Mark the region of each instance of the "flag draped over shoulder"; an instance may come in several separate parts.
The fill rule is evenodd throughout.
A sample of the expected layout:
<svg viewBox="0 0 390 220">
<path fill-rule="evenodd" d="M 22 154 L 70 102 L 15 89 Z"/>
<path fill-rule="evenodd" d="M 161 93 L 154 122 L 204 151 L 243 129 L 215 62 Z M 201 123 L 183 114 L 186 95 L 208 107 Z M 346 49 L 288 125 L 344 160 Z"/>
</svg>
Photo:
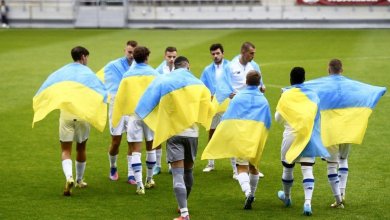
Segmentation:
<svg viewBox="0 0 390 220">
<path fill-rule="evenodd" d="M 202 73 L 200 79 L 210 91 L 212 95 L 215 95 L 216 91 L 217 83 L 218 83 L 216 77 L 216 70 L 215 63 L 213 62 L 206 67 L 205 68 Z M 228 67 L 229 61 L 225 59 L 223 59 L 223 62 L 219 65 L 222 65 L 222 74 L 223 74 L 228 71 Z"/>
<path fill-rule="evenodd" d="M 270 110 L 268 102 L 262 93 L 261 94 L 256 86 L 250 86 L 239 92 L 232 100 L 222 118 L 221 122 L 217 127 L 215 132 L 205 149 L 202 155 L 202 160 L 207 159 L 215 159 L 237 157 L 249 160 L 250 164 L 257 166 L 261 158 L 271 123 L 271 119 Z"/>
<path fill-rule="evenodd" d="M 315 91 L 318 95 L 320 99 L 321 123 L 321 134 L 323 143 L 327 147 L 338 144 L 347 143 L 361 144 L 368 124 L 368 119 L 377 103 L 386 91 L 386 87 L 379 87 L 370 85 L 353 80 L 340 75 L 329 75 L 329 76 L 305 82 L 305 86 Z"/>
<path fill-rule="evenodd" d="M 180 68 L 158 78 L 151 83 L 141 98 L 137 106 L 135 111 L 154 132 L 154 136 L 153 147 L 156 147 L 169 138 L 181 132 L 196 123 L 200 123 L 206 128 L 210 127 L 211 121 L 214 114 L 214 110 L 210 100 L 211 95 L 208 89 L 200 80 L 195 77 L 186 69 Z"/>
<path fill-rule="evenodd" d="M 116 94 L 121 80 L 122 80 L 123 75 L 130 67 L 128 63 L 127 57 L 123 57 L 117 59 L 110 62 L 104 67 L 96 73 L 97 77 L 104 83 L 107 89 L 110 94 Z"/>
<path fill-rule="evenodd" d="M 212 100 L 216 110 L 216 113 L 226 111 L 227 107 L 230 102 L 229 96 L 234 90 L 231 83 L 231 78 L 229 74 L 229 61 L 225 59 L 223 61 L 223 69 L 221 75 L 217 81 L 215 74 L 216 72 L 214 62 L 207 66 L 204 70 L 200 78 L 200 79 L 206 86 L 210 91 L 212 96 L 214 96 Z"/>
<path fill-rule="evenodd" d="M 107 110 L 106 106 L 107 98 L 107 92 L 103 84 L 96 76 L 91 69 L 84 65 L 77 63 L 72 63 L 63 67 L 52 74 L 48 78 L 43 84 L 33 98 L 33 105 L 34 113 L 33 124 L 43 119 L 52 111 L 56 109 L 64 110 L 75 115 L 91 124 L 100 131 L 103 131 L 105 126 L 107 115 Z"/>
<path fill-rule="evenodd" d="M 112 117 L 112 121 L 114 128 L 119 124 L 120 118 L 124 115 L 130 115 L 135 113 L 135 109 L 141 97 L 149 85 L 159 74 L 158 72 L 148 65 L 143 63 L 141 64 L 135 64 L 133 68 L 132 68 L 124 74 L 117 93 L 114 103 L 114 109 Z"/>
<path fill-rule="evenodd" d="M 319 99 L 315 93 L 301 85 L 296 85 L 283 92 L 277 105 L 276 110 L 293 129 L 294 140 L 286 154 L 286 162 L 290 164 L 294 162 L 298 156 L 311 157 L 328 157 L 329 155 L 322 143 L 319 126 L 320 124 L 320 117 L 318 109 Z"/>
</svg>

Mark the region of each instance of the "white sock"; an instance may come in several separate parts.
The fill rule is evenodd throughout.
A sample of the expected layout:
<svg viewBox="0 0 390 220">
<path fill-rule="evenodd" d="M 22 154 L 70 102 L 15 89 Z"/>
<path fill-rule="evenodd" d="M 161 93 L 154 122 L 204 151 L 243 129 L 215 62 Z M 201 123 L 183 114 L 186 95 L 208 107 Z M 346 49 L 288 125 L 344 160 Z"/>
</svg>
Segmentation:
<svg viewBox="0 0 390 220">
<path fill-rule="evenodd" d="M 84 174 L 86 166 L 86 161 L 84 162 L 78 162 L 76 159 L 75 163 L 76 169 L 76 182 L 77 182 L 83 179 Z"/>
<path fill-rule="evenodd" d="M 313 167 L 311 166 L 301 166 L 301 169 L 303 177 L 303 185 L 305 197 L 305 204 L 307 204 L 311 205 L 312 193 L 313 195 L 314 188 L 314 184 Z"/>
<path fill-rule="evenodd" d="M 134 176 L 138 187 L 143 187 L 142 178 L 142 168 L 141 157 L 141 153 L 139 152 L 133 152 L 132 154 L 131 165 L 134 171 Z"/>
<path fill-rule="evenodd" d="M 339 163 L 339 167 L 338 172 L 340 183 L 340 190 L 341 196 L 344 196 L 345 198 L 347 180 L 348 176 L 348 159 L 340 159 Z"/>
<path fill-rule="evenodd" d="M 215 161 L 213 160 L 208 160 L 208 166 L 213 167 L 214 167 Z"/>
<path fill-rule="evenodd" d="M 188 208 L 181 208 L 180 211 L 182 217 L 185 217 L 189 215 L 189 213 Z"/>
<path fill-rule="evenodd" d="M 233 173 L 237 174 L 238 173 L 237 170 L 236 162 L 236 158 L 231 158 L 231 164 L 233 171 Z"/>
<path fill-rule="evenodd" d="M 156 149 L 156 165 L 157 167 L 161 167 L 161 163 L 162 153 L 162 149 Z"/>
<path fill-rule="evenodd" d="M 62 166 L 64 174 L 66 178 L 66 180 L 72 177 L 73 177 L 72 170 L 72 160 L 70 159 L 66 159 L 62 161 Z"/>
<path fill-rule="evenodd" d="M 328 181 L 330 184 L 332 191 L 337 203 L 340 203 L 341 201 L 341 195 L 339 185 L 339 178 L 337 172 L 337 163 L 328 163 L 327 167 L 328 169 Z"/>
<path fill-rule="evenodd" d="M 134 176 L 134 172 L 132 166 L 132 155 L 128 155 L 127 157 L 128 165 L 128 176 Z"/>
<path fill-rule="evenodd" d="M 153 169 L 156 163 L 156 151 L 154 150 L 150 150 L 152 151 L 147 151 L 146 163 L 147 167 L 147 181 L 150 181 L 153 177 Z"/>
<path fill-rule="evenodd" d="M 289 199 L 291 196 L 291 190 L 293 183 L 294 179 L 293 174 L 293 169 L 295 168 L 291 168 L 283 167 L 282 181 L 283 185 L 283 190 L 285 194 L 285 198 Z"/>
<path fill-rule="evenodd" d="M 255 194 L 259 180 L 260 176 L 259 178 L 259 174 L 255 175 L 251 174 L 249 174 L 250 185 L 251 191 L 251 195 L 254 196 L 255 196 Z"/>
<path fill-rule="evenodd" d="M 249 181 L 250 182 L 248 173 L 244 172 L 243 173 L 239 173 L 237 177 L 239 183 L 243 192 L 244 192 L 246 197 L 249 197 L 247 196 L 251 195 L 251 189 L 250 185 Z"/>
<path fill-rule="evenodd" d="M 118 155 L 113 155 L 115 156 L 110 155 L 110 153 L 108 153 L 110 163 L 110 167 L 112 168 L 117 167 L 117 159 Z"/>
</svg>

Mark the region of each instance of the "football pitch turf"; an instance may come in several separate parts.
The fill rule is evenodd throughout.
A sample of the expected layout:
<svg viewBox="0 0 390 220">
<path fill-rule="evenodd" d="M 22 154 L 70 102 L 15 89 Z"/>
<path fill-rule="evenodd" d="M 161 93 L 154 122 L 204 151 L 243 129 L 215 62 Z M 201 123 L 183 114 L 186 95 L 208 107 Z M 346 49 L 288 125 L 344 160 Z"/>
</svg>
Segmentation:
<svg viewBox="0 0 390 220">
<path fill-rule="evenodd" d="M 96 72 L 109 61 L 122 56 L 126 40 L 134 39 L 151 50 L 149 64 L 155 67 L 162 61 L 164 50 L 167 46 L 177 46 L 179 54 L 189 58 L 192 72 L 198 77 L 204 67 L 210 63 L 209 46 L 213 43 L 223 43 L 225 50 L 225 58 L 230 59 L 239 53 L 240 46 L 245 40 L 256 44 L 255 60 L 260 64 L 267 89 L 266 94 L 273 115 L 280 93 L 280 88 L 288 85 L 290 69 L 295 66 L 302 66 L 307 70 L 306 80 L 327 75 L 327 62 L 333 58 L 340 58 L 343 62 L 345 76 L 374 85 L 390 87 L 390 30 L 161 30 L 31 29 L 0 30 L 0 82 L 2 94 L 0 109 L 1 128 L 0 169 L 0 219 L 171 219 L 177 216 L 176 210 L 177 206 L 172 187 L 172 177 L 167 172 L 164 149 L 163 173 L 155 177 L 156 188 L 146 191 L 146 196 L 135 195 L 136 187 L 127 184 L 127 163 L 126 158 L 127 146 L 123 137 L 118 160 L 119 181 L 113 182 L 108 179 L 109 167 L 107 152 L 110 138 L 107 126 L 103 134 L 92 128 L 87 145 L 87 165 L 85 175 L 88 189 L 74 189 L 72 197 L 63 197 L 62 192 L 65 181 L 61 165 L 60 148 L 58 138 L 58 121 L 59 111 L 52 112 L 42 121 L 35 124 L 35 128 L 31 128 L 33 115 L 32 98 L 49 74 L 71 61 L 70 50 L 73 46 L 82 45 L 90 50 L 89 67 Z M 192 219 L 301 219 L 304 199 L 300 166 L 296 166 L 294 173 L 295 180 L 292 192 L 293 206 L 286 209 L 276 196 L 281 187 L 282 167 L 280 161 L 280 149 L 283 127 L 273 121 L 260 165 L 265 177 L 260 180 L 252 210 L 243 210 L 244 198 L 238 183 L 232 179 L 230 159 L 216 160 L 216 170 L 210 173 L 201 172 L 208 161 L 201 161 L 200 156 L 207 142 L 207 133 L 201 128 L 198 154 L 194 170 L 194 184 L 188 205 Z M 330 204 L 334 201 L 326 174 L 326 163 L 318 159 L 314 168 L 315 188 L 312 203 L 313 219 L 389 219 L 390 190 L 389 153 L 390 126 L 389 122 L 390 96 L 388 91 L 381 99 L 370 117 L 363 145 L 353 145 L 349 161 L 349 176 L 347 188 L 345 209 L 331 209 Z"/>
</svg>

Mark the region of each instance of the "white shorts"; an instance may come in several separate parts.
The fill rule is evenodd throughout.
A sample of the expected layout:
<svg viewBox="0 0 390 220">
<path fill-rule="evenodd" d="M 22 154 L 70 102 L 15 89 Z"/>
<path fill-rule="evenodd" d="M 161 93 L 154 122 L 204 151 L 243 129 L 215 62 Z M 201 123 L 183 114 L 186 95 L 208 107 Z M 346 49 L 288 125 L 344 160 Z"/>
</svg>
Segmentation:
<svg viewBox="0 0 390 220">
<path fill-rule="evenodd" d="M 81 143 L 87 140 L 89 136 L 90 130 L 90 124 L 85 121 L 75 120 L 77 119 L 71 120 L 67 120 L 60 118 L 59 121 L 59 137 L 61 142 L 70 142 L 74 141 L 78 143 Z"/>
<path fill-rule="evenodd" d="M 281 148 L 281 161 L 286 162 L 286 154 L 289 149 L 294 141 L 295 139 L 294 135 L 291 133 L 285 131 L 283 135 L 283 138 Z M 315 157 L 297 157 L 293 163 L 300 163 L 304 162 L 309 163 L 315 163 Z"/>
<path fill-rule="evenodd" d="M 333 145 L 327 148 L 328 151 L 330 155 L 330 157 L 325 159 L 329 162 L 335 162 L 333 163 L 339 162 L 339 159 L 347 159 L 349 154 L 351 144 L 340 144 L 338 145 Z"/>
<path fill-rule="evenodd" d="M 216 129 L 216 128 L 221 121 L 221 120 L 223 113 L 224 112 L 220 112 L 214 115 L 216 116 L 213 117 L 210 129 Z"/>
<path fill-rule="evenodd" d="M 113 108 L 115 97 L 116 96 L 113 96 L 109 105 L 109 126 L 111 135 L 115 136 L 119 136 L 126 132 L 127 129 L 128 119 L 129 116 L 122 116 L 117 126 L 115 127 L 113 127 L 112 120 Z"/>
<path fill-rule="evenodd" d="M 291 164 L 296 163 L 313 163 L 314 165 L 315 161 L 315 157 L 299 157 Z M 287 161 L 284 160 L 282 161 L 288 164 Z"/>
<path fill-rule="evenodd" d="M 144 122 L 139 116 L 135 115 L 132 115 L 128 116 L 127 136 L 127 141 L 130 142 L 142 142 L 145 137 L 146 142 L 147 141 L 152 141 L 154 137 L 154 133 L 153 132 Z"/>
<path fill-rule="evenodd" d="M 249 165 L 249 161 L 245 159 L 241 158 L 236 158 L 236 165 Z"/>
</svg>

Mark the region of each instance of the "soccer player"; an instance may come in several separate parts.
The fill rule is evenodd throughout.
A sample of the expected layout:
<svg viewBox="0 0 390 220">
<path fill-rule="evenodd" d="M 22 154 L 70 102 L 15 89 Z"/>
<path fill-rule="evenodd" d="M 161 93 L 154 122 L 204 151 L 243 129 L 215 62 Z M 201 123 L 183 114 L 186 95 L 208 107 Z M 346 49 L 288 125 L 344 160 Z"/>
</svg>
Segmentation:
<svg viewBox="0 0 390 220">
<path fill-rule="evenodd" d="M 160 74 L 167 74 L 171 72 L 175 69 L 174 62 L 177 56 L 177 51 L 176 47 L 170 46 L 169 46 L 165 49 L 164 60 L 156 69 Z M 161 173 L 161 166 L 162 150 L 161 145 L 156 148 L 156 165 L 154 168 L 154 175 L 157 175 Z M 170 163 L 169 165 L 169 172 L 171 172 Z"/>
<path fill-rule="evenodd" d="M 296 163 L 300 163 L 303 179 L 303 185 L 305 198 L 303 214 L 308 216 L 312 215 L 311 202 L 314 186 L 313 166 L 315 162 L 315 156 L 324 157 L 330 156 L 322 143 L 320 133 L 320 118 L 318 106 L 319 102 L 319 98 L 314 91 L 306 89 L 303 83 L 305 80 L 305 70 L 301 67 L 295 67 L 291 70 L 290 77 L 291 86 L 283 90 L 283 93 L 278 103 L 275 115 L 275 120 L 281 124 L 283 124 L 285 129 L 283 135 L 283 139 L 281 147 L 281 159 L 283 167 L 282 182 L 283 186 L 283 190 L 278 192 L 278 197 L 287 207 L 291 206 L 291 189 L 294 181 L 293 170 Z"/>
<path fill-rule="evenodd" d="M 212 63 L 205 67 L 200 78 L 203 83 L 208 87 L 212 96 L 212 99 L 215 98 L 216 88 L 217 90 L 217 84 L 220 79 L 229 72 L 228 66 L 229 62 L 228 60 L 224 59 L 224 48 L 220 43 L 216 43 L 211 45 L 209 50 L 213 61 Z M 217 126 L 220 122 L 223 112 L 217 112 L 213 119 L 209 132 L 209 140 L 211 139 L 214 132 Z M 209 172 L 215 169 L 215 160 L 208 160 L 208 164 L 203 170 L 203 172 Z M 233 172 L 236 172 L 236 167 L 235 160 L 233 157 L 231 164 L 232 164 Z"/>
<path fill-rule="evenodd" d="M 244 209 L 252 209 L 252 204 L 255 198 L 255 194 L 260 176 L 260 173 L 256 167 L 256 164 L 251 164 L 246 158 L 242 158 L 238 157 L 236 160 L 237 170 L 238 174 L 237 179 L 246 197 Z M 260 94 L 259 90 L 255 90 L 252 88 L 260 86 L 261 77 L 260 73 L 253 70 L 246 75 L 246 82 L 247 88 L 246 88 L 233 99 L 229 106 L 227 112 L 230 109 L 235 109 L 236 105 L 240 105 L 239 100 L 246 100 L 246 102 L 250 102 L 247 110 L 251 110 L 254 108 L 263 108 L 264 103 L 269 109 L 268 103 L 266 99 L 263 95 L 259 96 Z M 238 146 L 241 147 L 246 147 L 244 146 Z"/>
<path fill-rule="evenodd" d="M 229 68 L 231 76 L 231 82 L 234 90 L 230 97 L 231 99 L 241 90 L 245 89 L 246 85 L 246 77 L 249 72 L 253 70 L 258 71 L 261 75 L 261 71 L 259 65 L 253 61 L 255 54 L 256 50 L 255 45 L 250 42 L 244 42 L 241 47 L 240 55 L 236 56 L 229 64 Z M 262 78 L 259 87 L 260 91 L 264 93 L 266 89 L 264 84 Z M 237 171 L 233 171 L 233 178 L 236 179 L 237 175 Z M 259 172 L 259 177 L 264 177 L 263 173 Z M 232 165 L 234 162 L 232 159 Z"/>
<path fill-rule="evenodd" d="M 336 201 L 330 206 L 334 208 L 344 208 L 348 170 L 348 159 L 350 148 L 352 143 L 361 144 L 367 127 L 369 117 L 380 98 L 386 92 L 386 88 L 369 85 L 358 81 L 352 80 L 342 76 L 343 71 L 342 62 L 338 59 L 331 59 L 328 65 L 328 76 L 306 82 L 305 85 L 316 92 L 321 100 L 320 104 L 321 116 L 321 134 L 323 142 L 330 154 L 330 158 L 327 158 L 328 179 L 334 196 Z"/>
<path fill-rule="evenodd" d="M 87 187 L 87 183 L 83 181 L 83 178 L 86 165 L 86 143 L 88 139 L 90 131 L 90 126 L 87 122 L 82 120 L 78 117 L 68 112 L 62 110 L 60 116 L 60 121 L 59 130 L 60 140 L 62 152 L 62 165 L 64 174 L 66 178 L 66 182 L 63 194 L 66 196 L 71 196 L 71 188 L 73 187 L 74 181 L 72 171 L 72 161 L 71 159 L 72 143 L 74 139 L 76 142 L 76 150 L 77 152 L 75 164 L 76 168 L 76 187 L 83 188 Z M 71 52 L 72 57 L 75 62 L 82 65 L 87 65 L 88 60 L 89 52 L 88 50 L 82 47 L 74 47 Z"/>
<path fill-rule="evenodd" d="M 70 51 L 74 62 L 66 65 L 50 75 L 37 92 L 33 99 L 34 117 L 34 122 L 41 120 L 49 113 L 53 110 L 60 109 L 59 130 L 59 136 L 62 153 L 61 155 L 63 171 L 65 175 L 66 181 L 63 195 L 70 196 L 73 186 L 81 188 L 87 187 L 87 183 L 83 179 L 86 166 L 86 145 L 90 131 L 90 124 L 103 131 L 106 119 L 106 103 L 107 93 L 103 84 L 91 69 L 87 67 L 89 52 L 85 47 L 77 46 Z M 77 152 L 75 164 L 76 168 L 76 183 L 74 180 L 72 169 L 72 161 L 71 157 L 73 140 L 76 144 L 76 150 Z M 85 96 L 79 96 L 84 93 L 89 95 Z"/>
<path fill-rule="evenodd" d="M 193 183 L 193 168 L 197 152 L 198 144 L 198 128 L 196 124 L 194 124 L 182 132 L 168 139 L 166 148 L 167 150 L 167 159 L 171 166 L 172 173 L 173 179 L 173 186 L 176 198 L 177 199 L 181 215 L 181 216 L 174 220 L 189 220 L 189 213 L 187 205 L 187 201 L 191 191 Z M 178 57 L 174 62 L 175 67 L 178 71 L 187 70 L 189 69 L 189 62 L 187 58 L 183 57 Z"/>
<path fill-rule="evenodd" d="M 171 72 L 175 69 L 174 64 L 174 60 L 176 59 L 177 55 L 177 51 L 176 47 L 169 46 L 165 49 L 164 60 L 156 69 L 160 74 L 166 74 Z"/>
<path fill-rule="evenodd" d="M 261 80 L 261 76 L 259 72 L 252 70 L 247 74 L 246 79 L 247 87 L 240 91 L 231 101 L 222 117 L 221 122 L 218 126 L 211 140 L 210 140 L 202 154 L 202 159 L 215 159 L 235 157 L 238 171 L 237 179 L 246 198 L 245 200 L 244 209 L 252 209 L 252 204 L 255 199 L 255 194 L 260 177 L 257 167 L 261 159 L 271 124 L 271 115 L 268 101 L 258 88 Z"/>
<path fill-rule="evenodd" d="M 152 188 L 156 185 L 153 179 L 153 168 L 156 162 L 156 154 L 154 149 L 152 149 L 153 139 L 153 133 L 150 129 L 134 111 L 140 99 L 147 87 L 159 73 L 152 68 L 151 66 L 147 65 L 150 52 L 148 48 L 141 46 L 137 46 L 134 50 L 134 55 L 135 65 L 123 75 L 123 78 L 119 86 L 116 100 L 114 106 L 114 111 L 113 120 L 119 117 L 117 114 L 122 115 L 128 115 L 127 138 L 129 148 L 132 153 L 131 166 L 134 171 L 134 174 L 137 185 L 136 193 L 140 195 L 145 194 L 144 188 Z M 146 142 L 147 158 L 146 156 L 147 172 L 146 184 L 144 185 L 142 179 L 141 146 L 144 138 Z"/>
<path fill-rule="evenodd" d="M 128 121 L 128 116 L 123 116 L 117 126 L 113 128 L 112 121 L 113 107 L 118 88 L 121 81 L 124 73 L 132 66 L 134 62 L 133 53 L 137 45 L 136 41 L 131 40 L 126 43 L 124 51 L 126 56 L 117 59 L 110 62 L 102 69 L 104 76 L 104 82 L 108 90 L 110 99 L 109 102 L 109 122 L 111 137 L 111 143 L 109 147 L 108 155 L 110 164 L 110 171 L 109 178 L 113 181 L 117 181 L 119 177 L 117 167 L 117 160 L 119 151 L 119 147 L 121 142 L 122 137 L 122 133 L 126 132 Z M 136 181 L 134 175 L 134 173 L 131 167 L 131 148 L 129 148 L 127 153 L 128 163 L 128 183 L 135 185 Z"/>
<path fill-rule="evenodd" d="M 204 126 L 210 126 L 214 109 L 210 99 L 211 94 L 206 86 L 189 71 L 189 62 L 187 58 L 181 56 L 176 58 L 174 62 L 175 70 L 170 73 L 155 80 L 151 83 L 141 98 L 135 111 L 155 133 L 153 147 L 157 147 L 161 143 L 166 141 L 167 161 L 171 164 L 173 181 L 173 187 L 181 215 L 178 220 L 185 219 L 189 219 L 189 213 L 187 205 L 187 201 L 191 191 L 193 183 L 193 168 L 198 145 L 198 128 L 196 122 Z"/>
</svg>

